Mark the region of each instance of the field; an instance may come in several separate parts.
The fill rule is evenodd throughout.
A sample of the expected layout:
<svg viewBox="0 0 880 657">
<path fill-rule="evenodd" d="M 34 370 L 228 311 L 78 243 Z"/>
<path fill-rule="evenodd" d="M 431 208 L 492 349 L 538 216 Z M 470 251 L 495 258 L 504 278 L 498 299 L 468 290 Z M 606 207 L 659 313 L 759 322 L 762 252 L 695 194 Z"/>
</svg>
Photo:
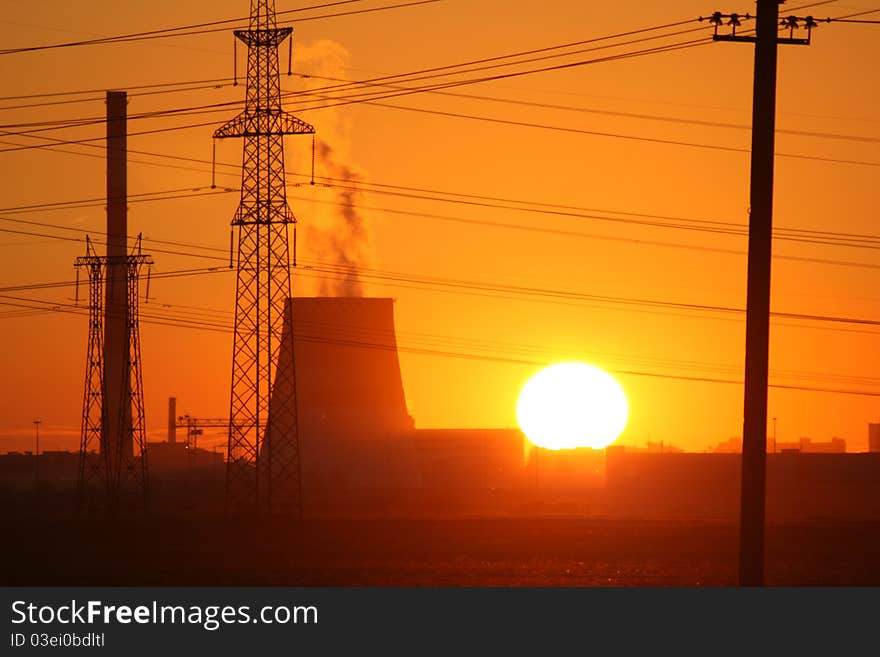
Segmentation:
<svg viewBox="0 0 880 657">
<path fill-rule="evenodd" d="M 706 522 L 619 521 L 577 518 L 307 519 L 300 527 L 281 521 L 232 522 L 222 516 L 193 518 L 130 518 L 112 523 L 93 518 L 21 516 L 5 518 L 2 585 L 136 585 L 469 586 L 723 586 L 736 584 L 738 531 L 734 524 Z M 773 585 L 859 586 L 880 584 L 880 524 L 801 523 L 769 525 L 767 533 L 767 583 Z"/>
</svg>

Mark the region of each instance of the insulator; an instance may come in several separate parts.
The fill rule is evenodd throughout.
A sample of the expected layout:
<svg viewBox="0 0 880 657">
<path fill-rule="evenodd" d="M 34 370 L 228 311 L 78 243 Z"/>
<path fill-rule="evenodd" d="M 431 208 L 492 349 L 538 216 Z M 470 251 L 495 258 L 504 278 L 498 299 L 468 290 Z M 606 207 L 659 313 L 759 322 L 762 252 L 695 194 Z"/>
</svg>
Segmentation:
<svg viewBox="0 0 880 657">
<path fill-rule="evenodd" d="M 315 135 L 313 132 L 312 137 L 312 146 L 311 169 L 311 177 L 310 184 L 313 185 L 315 184 L 314 176 L 315 166 Z"/>
<path fill-rule="evenodd" d="M 237 36 L 234 40 L 234 54 L 233 58 L 234 62 L 234 79 L 233 86 L 238 86 L 237 75 Z"/>
</svg>

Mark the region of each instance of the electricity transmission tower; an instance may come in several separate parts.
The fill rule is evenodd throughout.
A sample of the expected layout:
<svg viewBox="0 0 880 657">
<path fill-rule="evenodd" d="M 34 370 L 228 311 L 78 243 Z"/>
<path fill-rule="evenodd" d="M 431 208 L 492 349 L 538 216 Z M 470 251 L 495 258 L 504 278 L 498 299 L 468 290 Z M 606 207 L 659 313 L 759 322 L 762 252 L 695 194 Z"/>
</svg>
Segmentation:
<svg viewBox="0 0 880 657">
<path fill-rule="evenodd" d="M 236 30 L 233 35 L 248 47 L 248 68 L 244 111 L 214 132 L 214 139 L 240 137 L 244 139 L 240 203 L 231 224 L 238 227 L 237 281 L 225 502 L 227 512 L 302 515 L 298 429 L 292 335 L 282 341 L 285 308 L 291 291 L 288 227 L 296 221 L 286 201 L 283 135 L 314 134 L 314 127 L 282 110 L 279 78 L 278 45 L 292 34 L 292 27 L 277 28 L 274 0 L 251 0 L 249 30 Z M 285 380 L 286 395 L 272 395 L 274 381 Z M 279 371 L 279 363 L 289 363 L 289 371 Z M 282 350 L 291 350 L 282 358 Z"/>
<path fill-rule="evenodd" d="M 103 507 L 112 512 L 148 506 L 148 478 L 138 315 L 138 297 L 141 271 L 144 265 L 153 265 L 152 257 L 141 253 L 140 237 L 131 253 L 123 256 L 99 256 L 88 238 L 86 255 L 76 258 L 76 270 L 85 269 L 89 279 L 89 328 L 84 398 L 83 402 L 78 483 L 78 499 L 81 510 Z M 123 349 L 121 379 L 110 382 L 105 375 L 105 349 L 108 343 L 105 337 L 105 285 L 111 269 L 123 272 L 126 295 L 126 312 L 127 344 L 118 345 Z M 123 400 L 115 422 L 111 422 L 107 393 L 112 386 Z"/>
</svg>

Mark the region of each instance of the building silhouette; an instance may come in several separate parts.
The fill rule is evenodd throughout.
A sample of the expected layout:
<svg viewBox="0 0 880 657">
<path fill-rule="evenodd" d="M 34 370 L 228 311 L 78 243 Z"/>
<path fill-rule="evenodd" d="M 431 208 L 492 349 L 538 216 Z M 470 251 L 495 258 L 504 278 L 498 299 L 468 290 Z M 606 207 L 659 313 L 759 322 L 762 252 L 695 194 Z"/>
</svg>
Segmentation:
<svg viewBox="0 0 880 657">
<path fill-rule="evenodd" d="M 880 452 L 880 423 L 869 423 L 869 433 L 868 452 Z"/>
</svg>

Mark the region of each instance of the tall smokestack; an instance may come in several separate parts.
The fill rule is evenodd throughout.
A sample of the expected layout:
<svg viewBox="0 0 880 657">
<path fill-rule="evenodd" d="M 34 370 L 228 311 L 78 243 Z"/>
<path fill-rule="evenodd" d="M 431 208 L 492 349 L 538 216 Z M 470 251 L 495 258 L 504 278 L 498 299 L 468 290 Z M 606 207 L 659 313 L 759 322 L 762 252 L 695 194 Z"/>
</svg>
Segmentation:
<svg viewBox="0 0 880 657">
<path fill-rule="evenodd" d="M 131 428 L 130 388 L 127 361 L 130 340 L 127 296 L 127 94 L 123 91 L 108 91 L 106 96 L 107 226 L 107 244 L 106 293 L 104 332 L 104 416 L 103 450 L 112 449 L 118 445 L 125 459 L 133 455 Z"/>
<path fill-rule="evenodd" d="M 168 406 L 168 434 L 167 441 L 172 444 L 176 443 L 176 397 L 169 397 Z"/>
</svg>

